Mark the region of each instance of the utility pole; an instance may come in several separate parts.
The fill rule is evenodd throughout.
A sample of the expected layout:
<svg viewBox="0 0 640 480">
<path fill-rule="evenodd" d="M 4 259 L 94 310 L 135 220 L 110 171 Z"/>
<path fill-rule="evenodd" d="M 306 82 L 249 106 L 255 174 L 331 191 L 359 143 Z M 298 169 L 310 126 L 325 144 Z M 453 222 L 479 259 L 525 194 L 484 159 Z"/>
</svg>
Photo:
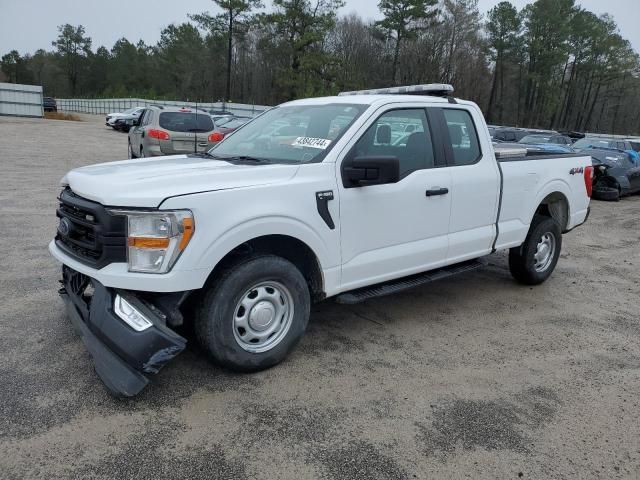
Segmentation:
<svg viewBox="0 0 640 480">
<path fill-rule="evenodd" d="M 231 94 L 231 73 L 232 57 L 233 17 L 233 13 L 230 9 L 229 16 L 228 44 L 227 67 L 226 90 L 225 98 L 225 102 L 229 102 Z"/>
</svg>

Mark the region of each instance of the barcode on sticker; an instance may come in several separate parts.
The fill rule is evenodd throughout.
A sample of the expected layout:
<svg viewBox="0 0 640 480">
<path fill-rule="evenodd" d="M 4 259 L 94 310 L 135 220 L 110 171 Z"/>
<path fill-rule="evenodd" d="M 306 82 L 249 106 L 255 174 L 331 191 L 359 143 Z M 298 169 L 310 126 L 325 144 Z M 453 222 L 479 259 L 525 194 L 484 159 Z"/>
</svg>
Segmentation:
<svg viewBox="0 0 640 480">
<path fill-rule="evenodd" d="M 331 144 L 331 140 L 327 139 L 307 137 L 297 137 L 292 144 L 292 146 L 308 147 L 313 148 L 321 149 L 325 149 Z"/>
</svg>

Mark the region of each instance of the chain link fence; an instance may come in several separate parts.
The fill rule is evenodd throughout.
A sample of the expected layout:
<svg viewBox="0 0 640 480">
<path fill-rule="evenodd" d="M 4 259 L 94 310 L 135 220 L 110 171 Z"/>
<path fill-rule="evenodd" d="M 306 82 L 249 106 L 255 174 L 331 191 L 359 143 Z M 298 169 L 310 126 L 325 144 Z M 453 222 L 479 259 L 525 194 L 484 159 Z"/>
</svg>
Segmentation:
<svg viewBox="0 0 640 480">
<path fill-rule="evenodd" d="M 235 115 L 252 117 L 270 108 L 269 106 L 220 102 L 208 103 L 162 100 L 154 100 L 135 98 L 88 99 L 61 99 L 56 99 L 58 110 L 62 112 L 70 112 L 102 115 L 114 112 L 120 112 L 134 107 L 155 105 L 198 108 L 206 110 L 215 110 L 228 112 Z"/>
</svg>

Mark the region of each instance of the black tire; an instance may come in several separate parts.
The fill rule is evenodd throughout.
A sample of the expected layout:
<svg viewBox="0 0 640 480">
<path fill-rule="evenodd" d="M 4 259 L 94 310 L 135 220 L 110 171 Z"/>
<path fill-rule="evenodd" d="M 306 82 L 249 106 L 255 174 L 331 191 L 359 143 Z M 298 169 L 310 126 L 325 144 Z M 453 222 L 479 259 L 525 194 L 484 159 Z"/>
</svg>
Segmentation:
<svg viewBox="0 0 640 480">
<path fill-rule="evenodd" d="M 140 154 L 138 158 L 144 158 L 145 156 L 144 151 L 142 145 L 140 148 Z"/>
<path fill-rule="evenodd" d="M 297 344 L 307 328 L 310 312 L 310 296 L 309 289 L 304 277 L 294 264 L 283 258 L 271 255 L 263 255 L 249 258 L 226 269 L 209 286 L 196 310 L 195 327 L 196 338 L 214 362 L 233 371 L 252 372 L 269 368 L 283 361 Z M 292 310 L 286 315 L 273 314 L 271 326 L 266 327 L 267 332 L 273 326 L 277 327 L 276 323 L 283 326 L 273 341 L 278 341 L 265 351 L 247 351 L 251 347 L 250 342 L 243 340 L 243 334 L 248 340 L 252 335 L 252 317 L 255 308 L 266 302 L 258 302 L 251 307 L 248 313 L 240 303 L 248 299 L 253 292 L 260 290 L 268 291 L 268 285 L 285 288 L 286 295 L 277 290 L 274 305 L 277 310 L 280 301 L 282 305 L 291 304 Z M 246 317 L 247 331 L 237 323 L 242 317 Z M 256 318 L 261 318 L 261 312 L 256 312 Z M 289 299 L 282 303 L 284 297 Z M 255 348 L 263 348 L 258 344 Z"/>
<path fill-rule="evenodd" d="M 133 150 L 132 146 L 129 139 L 128 141 L 128 158 L 133 159 L 137 158 L 133 151 Z"/>
<path fill-rule="evenodd" d="M 555 268 L 560 254 L 562 243 L 562 236 L 561 229 L 558 223 L 550 217 L 536 214 L 532 222 L 528 233 L 524 242 L 521 246 L 510 249 L 509 254 L 509 266 L 511 274 L 518 282 L 528 285 L 537 285 L 547 280 Z M 542 262 L 535 258 L 538 251 L 538 245 L 546 244 L 550 237 L 553 241 L 552 253 L 547 257 L 543 255 Z"/>
<path fill-rule="evenodd" d="M 609 201 L 620 201 L 620 192 L 618 188 L 608 187 L 599 187 L 593 191 L 593 198 L 598 200 Z"/>
</svg>

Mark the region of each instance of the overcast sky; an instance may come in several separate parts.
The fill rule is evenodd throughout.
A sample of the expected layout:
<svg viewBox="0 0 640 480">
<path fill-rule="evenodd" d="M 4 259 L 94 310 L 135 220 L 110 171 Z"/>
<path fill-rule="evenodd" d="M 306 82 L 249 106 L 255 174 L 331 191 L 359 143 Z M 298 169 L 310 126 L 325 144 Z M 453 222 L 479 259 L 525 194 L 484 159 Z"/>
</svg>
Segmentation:
<svg viewBox="0 0 640 480">
<path fill-rule="evenodd" d="M 133 0 L 0 0 L 0 56 L 15 48 L 21 53 L 31 53 L 40 48 L 51 49 L 51 41 L 57 37 L 57 26 L 65 23 L 85 25 L 87 34 L 93 39 L 93 48 L 103 45 L 110 49 L 118 38 L 125 37 L 134 43 L 141 38 L 148 44 L 154 44 L 158 41 L 162 28 L 171 23 L 179 23 L 187 20 L 187 14 L 213 10 L 215 4 L 210 0 L 153 0 L 149 1 Z M 640 51 L 640 0 L 577 0 L 577 3 L 597 14 L 610 13 L 615 19 L 623 36 L 630 40 L 636 51 Z M 366 19 L 380 18 L 376 0 L 346 0 L 346 5 L 340 13 L 356 12 Z M 484 14 L 501 0 L 479 0 L 480 11 Z M 526 0 L 511 0 L 519 9 L 531 2 Z"/>
</svg>

